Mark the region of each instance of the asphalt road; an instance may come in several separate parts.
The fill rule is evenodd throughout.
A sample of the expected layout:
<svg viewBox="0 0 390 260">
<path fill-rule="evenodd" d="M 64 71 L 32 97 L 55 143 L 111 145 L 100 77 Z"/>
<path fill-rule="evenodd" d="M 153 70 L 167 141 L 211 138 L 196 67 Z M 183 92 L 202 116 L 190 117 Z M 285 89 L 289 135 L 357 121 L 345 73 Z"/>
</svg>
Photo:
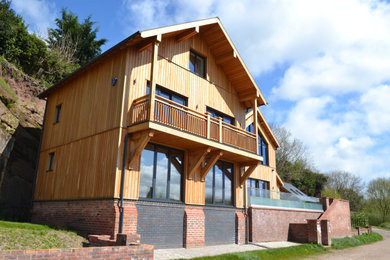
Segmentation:
<svg viewBox="0 0 390 260">
<path fill-rule="evenodd" d="M 337 260 L 354 259 L 359 259 L 382 260 L 380 259 L 390 260 L 390 231 L 386 231 L 381 229 L 373 229 L 373 231 L 378 233 L 383 236 L 383 240 L 381 241 L 366 245 L 342 250 L 332 250 L 332 252 L 324 255 L 314 257 L 306 258 L 309 259 L 318 259 L 322 260 L 327 259 Z"/>
</svg>

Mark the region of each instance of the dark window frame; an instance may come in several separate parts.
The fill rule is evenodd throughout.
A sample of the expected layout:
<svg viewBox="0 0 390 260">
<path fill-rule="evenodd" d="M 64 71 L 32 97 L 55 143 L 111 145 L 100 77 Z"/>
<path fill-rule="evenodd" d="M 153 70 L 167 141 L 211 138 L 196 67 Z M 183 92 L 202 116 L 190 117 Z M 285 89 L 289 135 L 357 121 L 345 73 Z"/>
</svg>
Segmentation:
<svg viewBox="0 0 390 260">
<path fill-rule="evenodd" d="M 206 65 L 207 61 L 206 57 L 191 49 L 190 52 L 189 67 L 189 71 L 193 73 L 198 76 L 203 78 L 206 79 L 206 74 L 207 76 L 206 69 Z M 195 62 L 199 57 L 202 61 L 203 59 L 203 75 L 199 75 L 201 74 L 198 72 L 196 72 L 196 64 L 193 65 L 194 69 L 195 70 L 192 70 L 190 65 L 191 63 L 191 55 L 194 55 L 195 57 Z"/>
<path fill-rule="evenodd" d="M 210 113 L 211 117 L 216 118 L 221 117 L 223 121 L 234 126 L 235 126 L 235 118 L 225 114 L 219 111 L 208 106 L 206 106 L 206 112 Z M 231 122 L 226 122 L 229 121 Z"/>
<path fill-rule="evenodd" d="M 209 174 L 213 174 L 212 181 L 212 203 L 206 203 L 206 190 L 207 188 L 205 186 L 205 205 L 217 206 L 234 207 L 234 164 L 230 162 L 219 160 L 216 163 L 208 173 Z M 223 181 L 222 190 L 222 203 L 216 203 L 215 200 L 215 167 L 217 167 L 217 165 L 216 165 L 218 162 L 223 164 L 222 165 L 222 177 Z M 225 164 L 230 165 L 232 170 L 231 191 L 231 204 L 226 204 L 225 201 L 225 171 L 224 173 L 225 168 Z"/>
<path fill-rule="evenodd" d="M 248 178 L 246 184 L 247 182 L 247 190 L 248 188 L 250 189 L 248 192 L 248 196 L 254 196 L 251 194 L 256 194 L 257 191 L 258 191 L 259 197 L 267 197 L 267 194 L 263 194 L 265 193 L 262 191 L 266 190 L 270 191 L 270 181 L 260 180 L 258 179 Z M 256 189 L 258 190 L 254 190 L 252 189 Z M 260 187 L 261 185 L 261 189 Z M 252 185 L 253 184 L 255 185 Z"/>
<path fill-rule="evenodd" d="M 62 104 L 60 104 L 56 106 L 55 114 L 54 123 L 55 124 L 60 122 L 60 118 L 62 109 Z"/>
<path fill-rule="evenodd" d="M 48 171 L 53 171 L 54 161 L 55 156 L 55 152 L 52 152 L 47 155 L 49 155 L 49 159 L 47 171 L 50 172 Z"/>
<path fill-rule="evenodd" d="M 260 163 L 263 165 L 269 166 L 269 146 L 266 140 L 258 130 L 257 132 L 258 136 L 258 140 L 259 156 L 260 154 L 263 158 L 263 161 Z M 255 133 L 255 129 L 254 128 L 253 123 L 252 123 L 246 127 L 246 131 L 253 133 Z"/>
<path fill-rule="evenodd" d="M 159 97 L 167 98 L 161 95 L 161 93 L 163 93 L 169 96 L 169 100 L 183 106 L 188 106 L 188 97 L 182 95 L 178 93 L 163 87 L 160 85 L 156 84 L 156 95 L 161 96 Z M 147 81 L 146 90 L 146 94 L 147 96 L 150 92 L 150 83 L 151 82 Z M 182 99 L 184 102 L 184 104 L 182 104 L 178 102 L 173 99 L 175 97 L 178 99 Z"/>
<path fill-rule="evenodd" d="M 146 145 L 153 145 L 154 149 L 153 150 L 153 164 L 152 187 L 152 198 L 142 197 L 139 193 L 139 199 L 148 201 L 159 201 L 177 203 L 184 203 L 184 194 L 183 196 L 184 188 L 184 174 L 185 156 L 184 151 L 166 146 L 150 142 Z M 168 150 L 168 169 L 166 187 L 166 198 L 164 199 L 156 198 L 156 194 L 157 159 L 157 152 L 158 148 L 162 148 Z M 171 170 L 171 158 L 172 160 L 171 151 L 173 150 L 182 154 L 182 161 L 180 179 L 180 201 L 170 199 L 170 192 Z M 142 173 L 140 168 L 140 179 Z M 141 180 L 139 184 L 141 184 Z M 142 157 L 142 152 L 141 155 Z"/>
</svg>

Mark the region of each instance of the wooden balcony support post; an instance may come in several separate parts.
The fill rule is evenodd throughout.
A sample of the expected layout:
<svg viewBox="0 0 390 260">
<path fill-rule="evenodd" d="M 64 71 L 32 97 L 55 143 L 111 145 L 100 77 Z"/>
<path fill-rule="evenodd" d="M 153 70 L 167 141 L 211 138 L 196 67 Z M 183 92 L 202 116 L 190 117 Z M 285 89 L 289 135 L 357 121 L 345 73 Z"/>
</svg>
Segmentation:
<svg viewBox="0 0 390 260">
<path fill-rule="evenodd" d="M 256 163 L 253 163 L 255 164 L 245 165 L 240 165 L 240 167 L 244 167 L 249 166 L 246 170 L 242 176 L 240 176 L 239 184 L 242 188 L 242 186 L 244 183 L 249 177 L 257 167 L 260 164 Z"/>
<path fill-rule="evenodd" d="M 201 175 L 201 181 L 204 181 L 206 176 L 211 169 L 223 154 L 224 153 L 220 150 L 219 150 L 210 154 L 210 158 L 206 165 L 203 168 L 202 166 Z"/>
<path fill-rule="evenodd" d="M 150 95 L 149 101 L 150 99 L 149 119 L 151 121 L 155 120 L 154 119 L 155 96 L 156 94 L 156 81 L 158 70 L 158 66 L 157 62 L 158 52 L 159 43 L 161 42 L 161 35 L 160 37 L 156 37 L 153 43 L 152 55 L 151 64 L 150 86 L 150 91 L 149 95 Z"/>
<path fill-rule="evenodd" d="M 128 169 L 133 169 L 133 165 L 139 157 L 147 144 L 154 135 L 154 131 L 152 130 L 148 131 L 146 131 L 140 134 L 139 138 L 132 142 L 128 164 Z"/>
<path fill-rule="evenodd" d="M 256 150 L 255 148 L 256 154 L 259 154 L 258 145 L 258 125 L 257 108 L 257 96 L 254 100 L 253 105 L 253 122 L 254 132 L 256 140 L 255 147 L 256 145 Z"/>
<path fill-rule="evenodd" d="M 211 116 L 209 112 L 206 112 L 207 120 L 207 139 L 210 139 L 210 127 L 211 123 L 210 122 L 210 118 Z"/>
<path fill-rule="evenodd" d="M 222 135 L 222 131 L 223 133 L 222 128 L 222 122 L 223 122 L 221 117 L 218 118 L 219 128 L 219 141 L 221 144 L 223 140 Z"/>
<path fill-rule="evenodd" d="M 208 153 L 210 153 L 211 149 L 210 147 L 205 148 L 207 149 L 203 149 L 199 151 L 191 152 L 189 155 L 189 159 L 190 163 L 189 164 L 189 168 L 188 179 L 192 179 L 194 174 L 201 165 Z"/>
</svg>

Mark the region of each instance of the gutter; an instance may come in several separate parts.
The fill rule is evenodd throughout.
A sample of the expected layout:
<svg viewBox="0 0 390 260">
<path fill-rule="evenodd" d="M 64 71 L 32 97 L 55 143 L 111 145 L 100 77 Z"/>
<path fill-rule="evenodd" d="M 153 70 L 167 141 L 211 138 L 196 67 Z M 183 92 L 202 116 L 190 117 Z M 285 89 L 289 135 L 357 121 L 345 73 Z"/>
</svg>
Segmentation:
<svg viewBox="0 0 390 260">
<path fill-rule="evenodd" d="M 123 233 L 123 222 L 124 212 L 123 203 L 124 189 L 124 185 L 126 169 L 127 148 L 128 144 L 128 139 L 131 135 L 132 134 L 127 134 L 125 137 L 124 145 L 123 160 L 122 170 L 121 179 L 121 187 L 120 192 L 119 209 L 120 214 L 119 221 L 119 232 L 117 233 Z"/>
</svg>

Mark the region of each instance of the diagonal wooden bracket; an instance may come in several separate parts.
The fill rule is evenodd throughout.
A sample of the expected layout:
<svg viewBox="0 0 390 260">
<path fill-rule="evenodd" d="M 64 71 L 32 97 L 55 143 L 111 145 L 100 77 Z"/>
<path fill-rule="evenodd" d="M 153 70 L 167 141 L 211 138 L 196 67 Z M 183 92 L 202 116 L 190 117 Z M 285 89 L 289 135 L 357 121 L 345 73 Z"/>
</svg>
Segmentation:
<svg viewBox="0 0 390 260">
<path fill-rule="evenodd" d="M 208 173 L 218 160 L 223 154 L 223 152 L 219 150 L 220 151 L 216 151 L 210 154 L 211 158 L 210 159 L 204 167 L 202 167 L 201 174 L 201 181 L 204 181 L 205 178 Z"/>
<path fill-rule="evenodd" d="M 199 26 L 196 27 L 188 30 L 187 30 L 177 36 L 176 39 L 178 42 L 183 41 L 199 33 Z"/>
<path fill-rule="evenodd" d="M 147 39 L 136 46 L 136 49 L 139 51 L 137 52 L 142 52 L 149 48 L 153 46 L 156 42 L 159 43 L 161 42 L 161 34 L 158 35 L 154 37 L 150 37 L 152 38 Z"/>
<path fill-rule="evenodd" d="M 258 163 L 254 163 L 256 164 L 246 165 L 241 165 L 241 167 L 249 166 L 247 170 L 246 170 L 242 176 L 240 176 L 239 184 L 241 187 L 244 183 L 257 167 L 260 164 Z"/>
<path fill-rule="evenodd" d="M 211 150 L 210 146 L 209 148 L 208 146 L 207 148 L 200 151 L 190 153 L 190 157 L 194 157 L 191 159 L 193 159 L 191 165 L 189 165 L 189 170 L 188 179 L 192 179 L 193 175 L 204 160 L 206 156 Z"/>
<path fill-rule="evenodd" d="M 154 131 L 148 131 L 145 133 L 136 141 L 135 142 L 133 151 L 130 152 L 130 158 L 129 156 L 128 166 L 130 170 L 135 162 L 137 158 L 138 159 L 143 150 L 147 144 L 154 135 Z M 124 148 L 127 149 L 127 148 L 128 147 Z"/>
</svg>

